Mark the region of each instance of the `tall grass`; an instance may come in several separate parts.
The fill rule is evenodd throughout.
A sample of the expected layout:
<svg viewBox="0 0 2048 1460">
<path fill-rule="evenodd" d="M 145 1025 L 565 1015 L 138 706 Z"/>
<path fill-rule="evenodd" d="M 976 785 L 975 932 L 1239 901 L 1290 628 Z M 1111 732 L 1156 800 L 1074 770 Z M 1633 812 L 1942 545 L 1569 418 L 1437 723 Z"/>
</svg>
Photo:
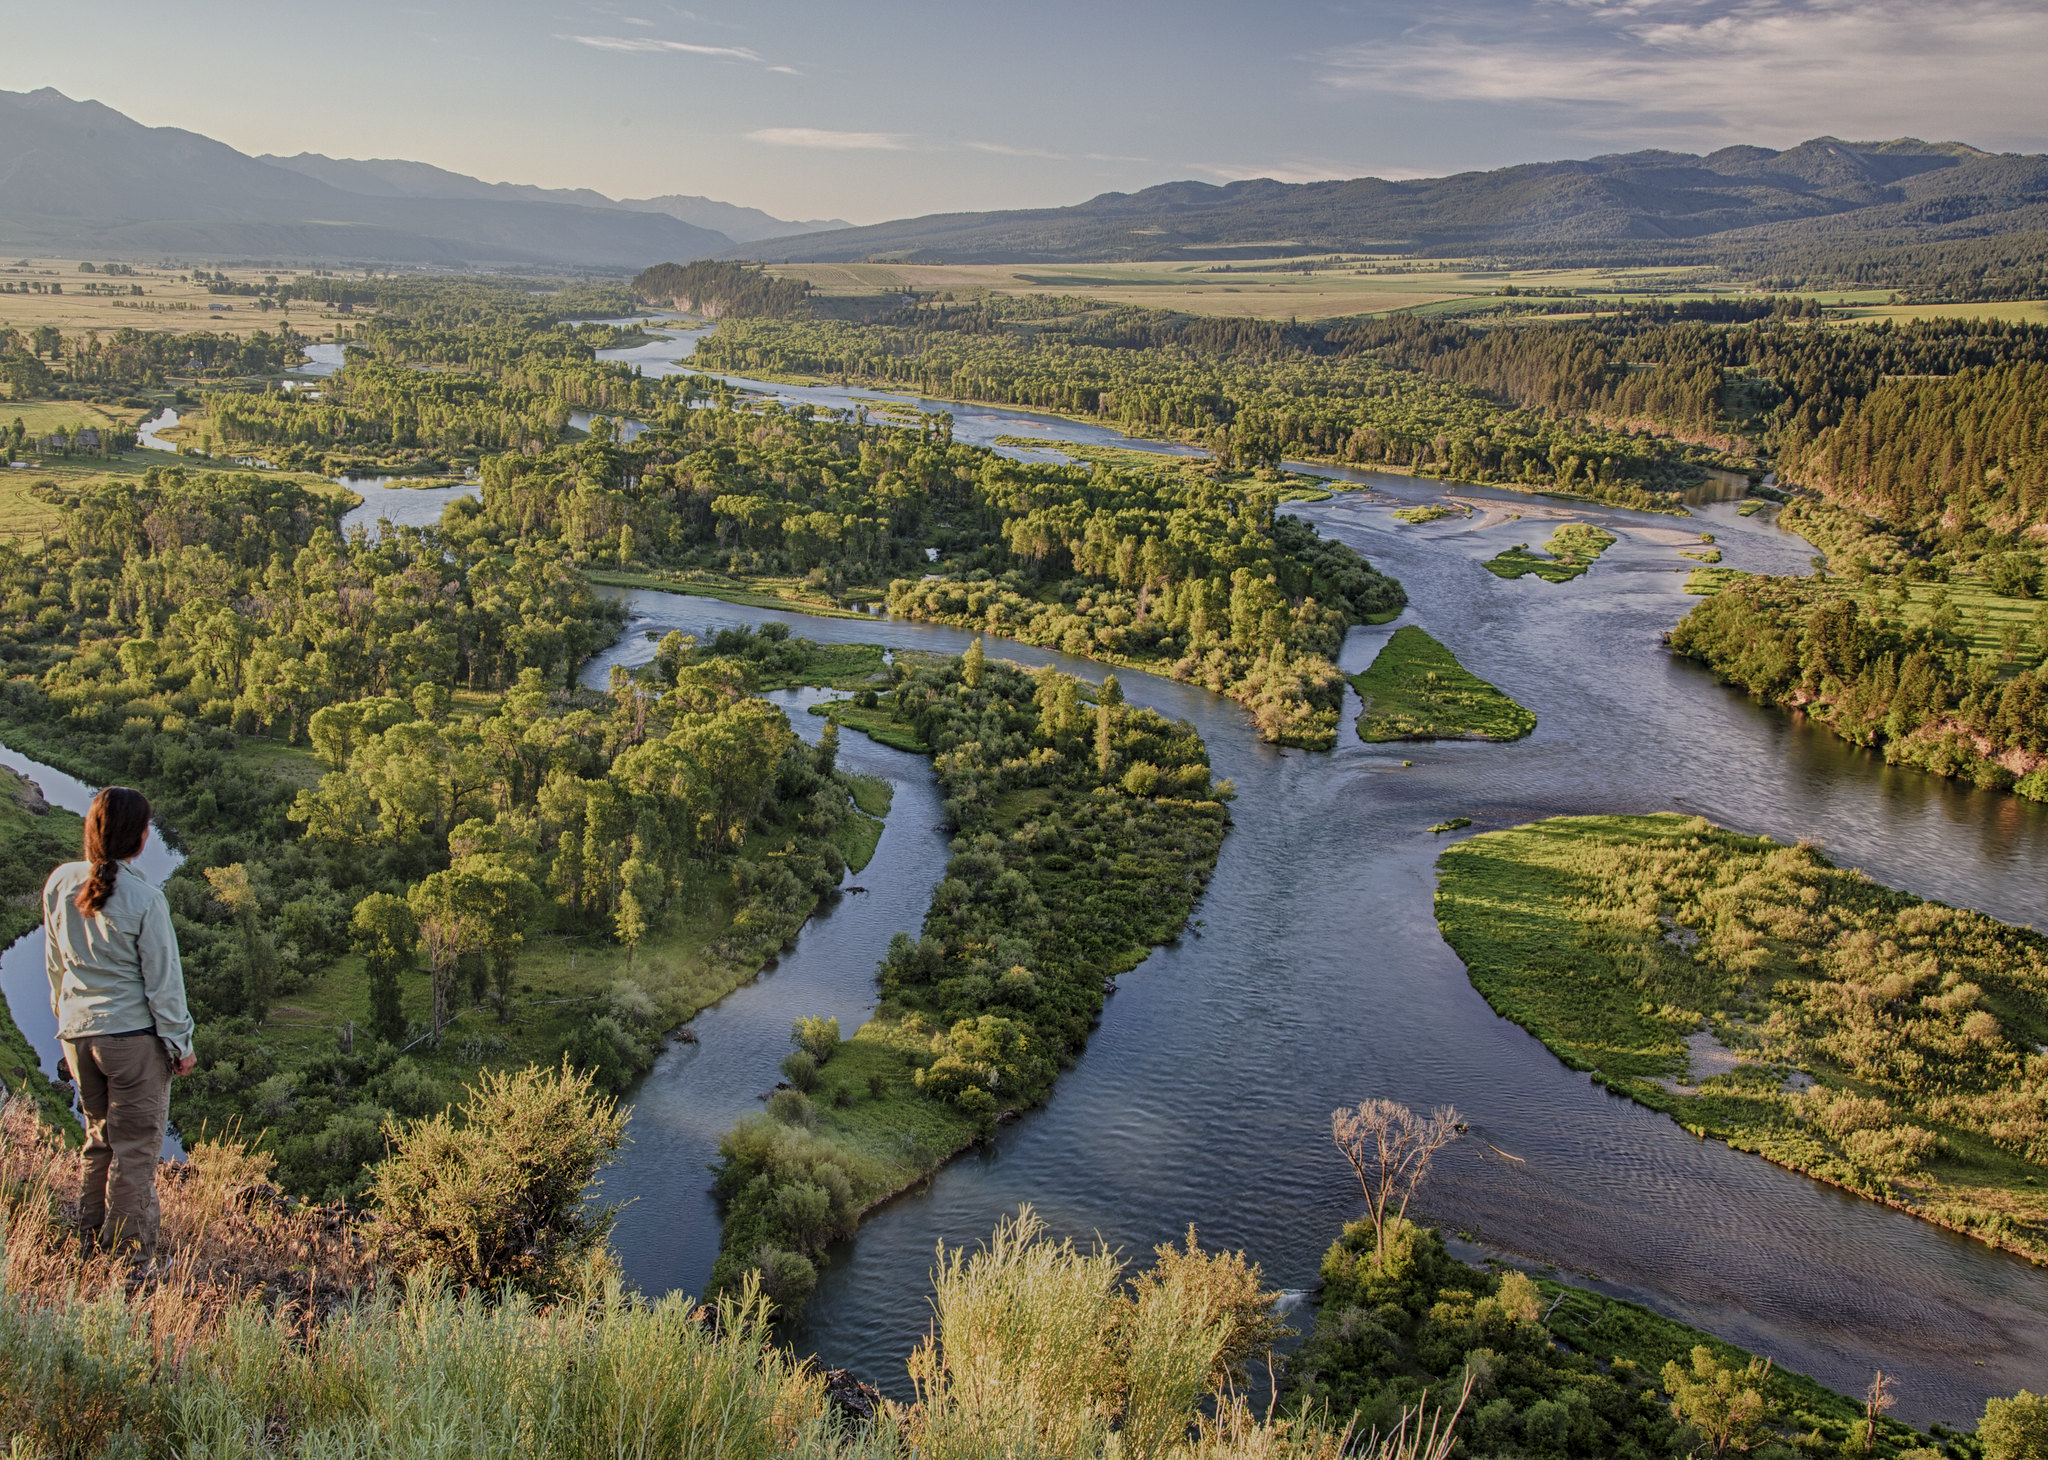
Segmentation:
<svg viewBox="0 0 2048 1460">
<path fill-rule="evenodd" d="M 434 1271 L 400 1276 L 372 1265 L 353 1215 L 269 1198 L 264 1160 L 225 1143 L 196 1147 L 189 1166 L 159 1169 L 165 1219 L 158 1263 L 143 1272 L 107 1256 L 83 1256 L 72 1232 L 78 1161 L 20 1102 L 0 1110 L 0 1445 L 11 1460 L 175 1456 L 183 1460 L 350 1460 L 400 1456 L 422 1460 L 656 1460 L 912 1460 L 1445 1460 L 1449 1424 L 1417 1414 L 1388 1442 L 1257 1415 L 1228 1385 L 1245 1334 L 1265 1337 L 1272 1298 L 1242 1258 L 1163 1248 L 1160 1265 L 1133 1284 L 1117 1257 L 1050 1240 L 1028 1208 L 974 1253 L 941 1251 L 934 1279 L 932 1335 L 910 1362 L 918 1397 L 858 1423 L 834 1403 L 823 1372 L 773 1342 L 766 1302 L 750 1283 L 708 1310 L 676 1295 L 647 1301 L 602 1274 L 548 1300 L 507 1287 L 456 1289 Z"/>
</svg>

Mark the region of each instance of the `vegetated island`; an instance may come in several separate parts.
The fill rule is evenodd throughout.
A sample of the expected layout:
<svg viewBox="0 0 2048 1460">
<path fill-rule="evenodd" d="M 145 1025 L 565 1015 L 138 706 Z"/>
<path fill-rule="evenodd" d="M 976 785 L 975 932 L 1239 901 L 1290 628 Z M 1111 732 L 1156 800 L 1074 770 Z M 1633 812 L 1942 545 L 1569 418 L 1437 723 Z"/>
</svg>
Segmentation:
<svg viewBox="0 0 2048 1460">
<path fill-rule="evenodd" d="M 1529 551 L 1527 544 L 1518 544 L 1484 563 L 1485 568 L 1503 578 L 1515 579 L 1532 573 L 1548 582 L 1561 583 L 1583 575 L 1604 550 L 1618 540 L 1615 535 L 1592 525 L 1578 522 L 1568 522 L 1559 526 L 1543 546 L 1551 557 L 1544 558 Z"/>
<path fill-rule="evenodd" d="M 1674 1117 L 1689 1129 L 2046 1264 L 2048 1260 L 2048 941 L 2042 935 L 1876 884 L 1802 845 L 1787 846 L 1669 814 L 1558 818 L 1466 839 L 1439 857 L 1438 924 L 1488 1002 L 1594 1080 Z"/>
<path fill-rule="evenodd" d="M 1390 514 L 1397 520 L 1418 525 L 1454 516 L 1470 517 L 1471 508 L 1462 504 L 1454 505 L 1433 502 L 1396 509 Z"/>
<path fill-rule="evenodd" d="M 1310 523 L 1277 513 L 1278 492 L 1266 482 L 1232 483 L 1163 459 L 1144 473 L 1023 465 L 982 453 L 975 466 L 982 509 L 972 529 L 948 537 L 961 548 L 935 572 L 891 581 L 887 606 L 898 616 L 953 624 L 1206 686 L 1247 706 L 1264 739 L 1307 749 L 1330 749 L 1337 739 L 1343 677 L 1333 664 L 1349 626 L 1392 620 L 1406 604 L 1405 590 L 1346 545 L 1322 538 Z"/>
<path fill-rule="evenodd" d="M 1720 592 L 1732 582 L 1750 575 L 1742 570 L 1712 565 L 1695 568 L 1688 573 L 1684 586 L 1684 592 L 1692 596 L 1710 597 Z"/>
<path fill-rule="evenodd" d="M 1361 739 L 1369 743 L 1403 740 L 1450 739 L 1517 740 L 1534 731 L 1538 717 L 1492 685 L 1467 671 L 1444 645 L 1416 626 L 1398 628 L 1366 670 L 1349 679 L 1364 705 L 1356 726 Z"/>
<path fill-rule="evenodd" d="M 873 1019 L 842 1041 L 835 1021 L 803 1019 L 766 1114 L 742 1121 L 723 1139 L 716 1188 L 727 1212 L 712 1288 L 730 1291 L 758 1272 L 763 1291 L 785 1312 L 801 1308 L 828 1243 L 852 1235 L 866 1210 L 927 1176 L 1010 1114 L 1044 1099 L 1058 1071 L 1078 1056 L 1113 979 L 1178 935 L 1212 872 L 1228 822 L 1229 783 L 1212 784 L 1205 745 L 1189 726 L 1124 703 L 1112 675 L 1087 706 L 1078 681 L 1049 668 L 1032 673 L 985 657 L 978 639 L 966 654 L 932 667 L 896 666 L 896 684 L 825 708 L 886 743 L 930 752 L 956 839 L 920 935 L 898 934 L 880 969 L 881 1002 Z"/>
<path fill-rule="evenodd" d="M 1351 489 L 1349 483 L 1270 465 L 1255 468 L 1228 468 L 1211 457 L 1146 449 L 1139 447 L 1003 434 L 994 438 L 994 447 L 1057 453 L 1077 462 L 1136 472 L 1154 472 L 1164 469 L 1198 469 L 1212 479 L 1246 487 L 1264 482 L 1277 491 L 1281 502 L 1317 502 L 1330 500 L 1337 490 Z"/>
</svg>

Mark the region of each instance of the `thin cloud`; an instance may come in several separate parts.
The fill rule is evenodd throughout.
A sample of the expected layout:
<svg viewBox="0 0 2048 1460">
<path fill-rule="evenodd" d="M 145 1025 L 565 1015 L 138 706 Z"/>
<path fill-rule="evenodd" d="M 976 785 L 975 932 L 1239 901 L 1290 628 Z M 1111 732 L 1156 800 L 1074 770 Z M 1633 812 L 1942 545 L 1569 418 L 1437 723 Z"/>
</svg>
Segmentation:
<svg viewBox="0 0 2048 1460">
<path fill-rule="evenodd" d="M 774 127 L 754 130 L 745 134 L 747 140 L 778 147 L 832 150 L 864 150 L 897 151 L 910 150 L 910 142 L 903 134 L 879 132 L 854 132 L 801 127 Z"/>
<path fill-rule="evenodd" d="M 1356 178 L 1367 174 L 1367 169 L 1358 165 L 1316 160 L 1293 160 L 1255 164 L 1227 162 L 1198 162 L 1189 164 L 1194 170 L 1225 181 L 1237 181 L 1263 178 L 1288 183 L 1301 183 Z M 1383 177 L 1416 176 L 1421 174 L 1382 170 L 1376 174 Z"/>
<path fill-rule="evenodd" d="M 1542 105 L 1565 110 L 1594 134 L 1703 141 L 1816 135 L 2041 138 L 2039 57 L 2048 53 L 2048 9 L 2030 0 L 1796 0 L 1553 0 L 1549 4 L 1435 18 L 1390 41 L 1344 47 L 1322 57 L 1322 80 L 1335 89 L 1452 101 Z"/>
<path fill-rule="evenodd" d="M 679 53 L 760 63 L 764 59 L 759 53 L 743 47 L 714 46 L 648 37 L 632 37 L 565 35 L 557 38 L 595 49 L 627 53 Z"/>
<path fill-rule="evenodd" d="M 963 144 L 971 150 L 997 155 L 1024 158 L 1036 158 L 1065 161 L 1072 160 L 1069 155 L 1049 149 L 1019 146 L 1008 144 L 978 141 L 968 141 Z"/>
<path fill-rule="evenodd" d="M 779 64 L 766 67 L 767 71 L 771 73 L 797 76 L 802 74 L 796 67 Z"/>
</svg>

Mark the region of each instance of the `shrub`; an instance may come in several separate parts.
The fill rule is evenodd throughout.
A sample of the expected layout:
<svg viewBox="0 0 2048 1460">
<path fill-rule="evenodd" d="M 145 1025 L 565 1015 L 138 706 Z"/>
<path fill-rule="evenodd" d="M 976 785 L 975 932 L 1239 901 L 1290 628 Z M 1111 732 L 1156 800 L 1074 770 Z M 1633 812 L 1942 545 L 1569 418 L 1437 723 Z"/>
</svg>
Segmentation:
<svg viewBox="0 0 2048 1460">
<path fill-rule="evenodd" d="M 841 1043 L 840 1027 L 836 1017 L 807 1017 L 798 1019 L 793 1026 L 792 1040 L 820 1066 L 826 1065 Z"/>
<path fill-rule="evenodd" d="M 1977 1432 L 1984 1460 L 2048 1460 L 2048 1396 L 2022 1390 L 2010 1399 L 1993 1398 L 1988 1401 Z"/>
<path fill-rule="evenodd" d="M 815 1129 L 816 1113 L 813 1103 L 806 1094 L 797 1089 L 776 1090 L 768 1102 L 768 1112 L 771 1118 L 782 1124 L 807 1130 Z"/>
<path fill-rule="evenodd" d="M 754 1254 L 754 1270 L 758 1277 L 760 1294 L 780 1310 L 801 1305 L 815 1287 L 817 1276 L 815 1265 L 805 1256 L 764 1243 Z"/>
<path fill-rule="evenodd" d="M 781 1061 L 780 1068 L 787 1081 L 799 1092 L 808 1093 L 815 1089 L 819 1080 L 818 1061 L 808 1051 L 800 1049 L 790 1053 Z"/>
<path fill-rule="evenodd" d="M 615 1211 L 585 1200 L 595 1174 L 622 1142 L 624 1120 L 614 1101 L 595 1092 L 591 1077 L 565 1065 L 558 1070 L 527 1069 L 508 1073 L 485 1072 L 470 1090 L 457 1122 L 445 1111 L 407 1126 L 386 1126 L 392 1154 L 377 1167 L 372 1187 L 380 1249 L 395 1266 L 441 1270 L 461 1286 L 482 1286 L 508 1282 L 537 1295 L 567 1291 L 612 1260 L 605 1243 Z"/>
</svg>

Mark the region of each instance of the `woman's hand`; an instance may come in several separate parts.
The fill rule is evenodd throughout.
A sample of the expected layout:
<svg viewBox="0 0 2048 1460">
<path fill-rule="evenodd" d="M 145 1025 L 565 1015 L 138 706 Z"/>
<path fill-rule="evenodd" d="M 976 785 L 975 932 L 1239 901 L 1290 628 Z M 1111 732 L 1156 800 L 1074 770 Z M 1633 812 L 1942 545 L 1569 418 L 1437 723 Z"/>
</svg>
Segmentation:
<svg viewBox="0 0 2048 1460">
<path fill-rule="evenodd" d="M 171 1075 L 180 1076 L 190 1073 L 197 1065 L 196 1054 L 187 1054 L 181 1057 L 173 1057 L 171 1063 Z"/>
</svg>

